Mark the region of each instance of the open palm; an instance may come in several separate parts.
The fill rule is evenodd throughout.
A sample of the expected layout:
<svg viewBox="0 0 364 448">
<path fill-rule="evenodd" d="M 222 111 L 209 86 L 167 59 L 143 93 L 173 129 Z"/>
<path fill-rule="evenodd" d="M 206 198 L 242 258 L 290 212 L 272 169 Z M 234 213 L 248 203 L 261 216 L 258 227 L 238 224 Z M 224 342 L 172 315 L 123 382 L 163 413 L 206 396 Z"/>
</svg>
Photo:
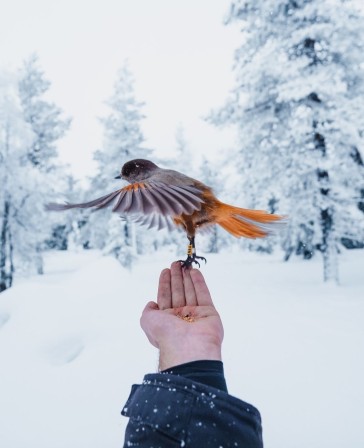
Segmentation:
<svg viewBox="0 0 364 448">
<path fill-rule="evenodd" d="M 144 309 L 141 319 L 141 325 L 151 343 L 160 350 L 160 371 L 182 363 L 204 359 L 221 360 L 221 346 L 223 338 L 223 328 L 221 320 L 213 304 L 208 288 L 200 271 L 193 269 L 182 269 L 180 263 L 176 262 L 171 265 L 171 269 L 164 269 L 160 275 L 157 302 L 149 302 Z"/>
</svg>

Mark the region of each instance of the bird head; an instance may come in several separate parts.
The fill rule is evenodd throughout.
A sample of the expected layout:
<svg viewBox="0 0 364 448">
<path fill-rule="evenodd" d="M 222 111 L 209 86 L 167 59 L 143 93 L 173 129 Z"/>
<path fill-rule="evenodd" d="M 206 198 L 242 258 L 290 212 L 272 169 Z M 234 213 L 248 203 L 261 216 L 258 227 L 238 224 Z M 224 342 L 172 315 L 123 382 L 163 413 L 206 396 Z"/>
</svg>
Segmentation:
<svg viewBox="0 0 364 448">
<path fill-rule="evenodd" d="M 157 168 L 159 167 L 152 162 L 144 159 L 134 159 L 124 164 L 121 170 L 120 175 L 116 176 L 115 179 L 119 179 L 121 178 L 126 180 L 131 183 L 142 181 L 150 177 Z"/>
</svg>

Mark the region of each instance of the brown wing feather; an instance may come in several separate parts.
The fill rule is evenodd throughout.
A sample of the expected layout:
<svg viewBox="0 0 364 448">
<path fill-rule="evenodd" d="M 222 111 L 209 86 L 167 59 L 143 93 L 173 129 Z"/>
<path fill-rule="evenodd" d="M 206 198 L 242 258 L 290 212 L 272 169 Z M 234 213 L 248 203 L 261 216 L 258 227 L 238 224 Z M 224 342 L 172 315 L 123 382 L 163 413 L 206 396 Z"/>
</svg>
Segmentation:
<svg viewBox="0 0 364 448">
<path fill-rule="evenodd" d="M 52 211 L 61 211 L 76 208 L 89 208 L 93 207 L 97 209 L 103 208 L 109 206 L 115 199 L 116 201 L 112 211 L 117 213 L 130 215 L 159 214 L 165 216 L 174 216 L 182 214 L 191 214 L 195 211 L 201 209 L 201 205 L 203 201 L 200 190 L 192 187 L 176 187 L 158 182 L 144 182 L 131 184 L 109 194 L 85 203 L 70 204 L 70 203 L 63 204 L 51 203 L 46 206 L 46 209 Z"/>
</svg>

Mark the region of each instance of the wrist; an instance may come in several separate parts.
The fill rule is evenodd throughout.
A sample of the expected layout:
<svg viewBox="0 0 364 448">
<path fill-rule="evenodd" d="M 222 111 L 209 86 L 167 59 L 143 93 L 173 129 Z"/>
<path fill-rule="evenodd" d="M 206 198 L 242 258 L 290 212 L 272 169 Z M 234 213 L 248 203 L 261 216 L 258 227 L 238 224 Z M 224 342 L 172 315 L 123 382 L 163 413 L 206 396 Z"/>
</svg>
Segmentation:
<svg viewBox="0 0 364 448">
<path fill-rule="evenodd" d="M 186 340 L 181 344 L 173 344 L 175 345 L 164 344 L 160 346 L 159 365 L 159 371 L 165 370 L 171 367 L 195 361 L 205 360 L 218 361 L 222 361 L 221 348 L 221 343 L 217 343 L 212 341 L 196 344 L 196 340 L 190 343 Z"/>
</svg>

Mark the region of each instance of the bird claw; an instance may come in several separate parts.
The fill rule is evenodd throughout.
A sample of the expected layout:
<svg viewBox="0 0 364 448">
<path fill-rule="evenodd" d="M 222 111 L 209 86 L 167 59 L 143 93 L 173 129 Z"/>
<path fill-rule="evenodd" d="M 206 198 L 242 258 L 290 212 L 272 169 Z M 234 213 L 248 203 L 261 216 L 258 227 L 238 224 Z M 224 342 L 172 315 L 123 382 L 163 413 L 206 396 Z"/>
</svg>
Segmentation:
<svg viewBox="0 0 364 448">
<path fill-rule="evenodd" d="M 205 261 L 205 265 L 207 262 L 207 261 L 205 257 L 204 257 L 193 255 L 192 256 L 188 255 L 186 259 L 187 260 L 177 260 L 181 263 L 182 267 L 183 268 L 187 269 L 191 267 L 193 263 L 197 264 L 200 269 L 200 263 L 196 260 L 199 259 Z"/>
</svg>

